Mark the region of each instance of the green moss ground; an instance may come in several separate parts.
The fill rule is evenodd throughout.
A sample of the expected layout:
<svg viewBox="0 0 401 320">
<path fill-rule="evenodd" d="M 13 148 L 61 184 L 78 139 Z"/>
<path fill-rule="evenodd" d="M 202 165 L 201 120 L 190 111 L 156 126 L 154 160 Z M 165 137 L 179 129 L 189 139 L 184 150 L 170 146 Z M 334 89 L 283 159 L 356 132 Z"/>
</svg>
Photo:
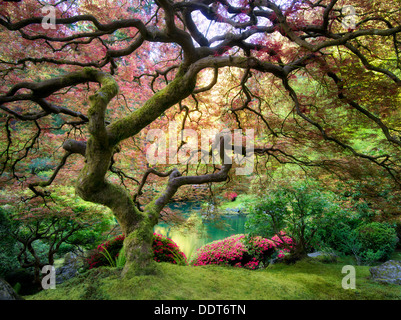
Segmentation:
<svg viewBox="0 0 401 320">
<path fill-rule="evenodd" d="M 242 194 L 238 195 L 238 196 L 235 201 L 224 201 L 219 207 L 219 209 L 223 210 L 230 209 L 236 209 L 245 210 L 249 209 L 249 206 L 253 204 L 257 198 L 255 195 Z"/>
<path fill-rule="evenodd" d="M 341 272 L 344 263 L 335 263 L 327 264 L 309 258 L 292 265 L 278 264 L 272 265 L 264 270 L 248 270 L 230 267 L 208 266 L 197 267 L 172 265 L 167 263 L 158 263 L 156 275 L 128 276 L 122 280 L 118 269 L 102 268 L 91 270 L 62 284 L 57 285 L 56 289 L 43 291 L 35 295 L 23 297 L 30 300 L 86 300 L 99 299 L 122 300 L 128 299 L 139 300 L 267 300 L 333 300 L 390 300 L 401 299 L 401 286 L 379 284 L 369 280 L 369 266 L 356 266 L 356 289 L 343 289 L 341 283 L 344 276 Z"/>
</svg>

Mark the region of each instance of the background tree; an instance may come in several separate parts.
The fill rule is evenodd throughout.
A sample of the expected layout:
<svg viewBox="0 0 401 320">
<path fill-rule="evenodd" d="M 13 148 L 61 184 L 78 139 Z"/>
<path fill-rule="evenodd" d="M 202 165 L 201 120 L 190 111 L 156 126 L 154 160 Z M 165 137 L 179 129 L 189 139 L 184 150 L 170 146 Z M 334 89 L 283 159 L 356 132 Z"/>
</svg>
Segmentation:
<svg viewBox="0 0 401 320">
<path fill-rule="evenodd" d="M 400 187 L 399 164 L 399 132 L 400 68 L 399 35 L 401 31 L 399 2 L 317 0 L 271 1 L 267 0 L 243 1 L 131 1 L 121 2 L 72 0 L 40 1 L 1 2 L 1 82 L 0 107 L 3 125 L 1 174 L 4 182 L 30 187 L 33 197 L 46 198 L 49 194 L 46 187 L 67 176 L 75 183 L 77 194 L 85 200 L 104 205 L 112 210 L 124 233 L 128 265 L 142 271 L 151 261 L 152 230 L 165 206 L 180 189 L 188 185 L 225 182 L 232 173 L 232 165 L 223 162 L 220 166 L 204 166 L 200 169 L 148 167 L 143 154 L 147 147 L 144 139 L 147 130 L 173 119 L 195 128 L 216 127 L 216 118 L 227 128 L 255 128 L 257 136 L 255 154 L 264 156 L 268 165 L 291 163 L 307 168 L 319 167 L 338 175 L 352 173 L 355 168 L 375 168 L 392 189 Z M 29 160 L 43 158 L 62 146 L 65 154 L 57 153 L 54 174 L 41 180 L 29 173 Z M 148 175 L 168 179 L 162 192 L 144 199 L 145 205 L 139 202 Z M 56 12 L 55 28 L 43 29 L 43 5 L 51 5 Z M 352 5 L 357 16 L 346 16 L 345 5 Z"/>
<path fill-rule="evenodd" d="M 90 249 L 94 247 L 103 233 L 110 228 L 111 220 L 95 206 L 86 206 L 81 203 L 75 203 L 68 198 L 55 192 L 49 200 L 44 204 L 40 198 L 35 198 L 28 202 L 19 202 L 16 195 L 14 199 L 17 206 L 13 207 L 9 206 L 9 212 L 2 210 L 1 232 L 0 241 L 2 246 L 10 246 L 6 251 L 14 251 L 14 256 L 19 264 L 7 263 L 7 259 L 4 260 L 4 267 L 10 266 L 16 269 L 21 268 L 32 271 L 32 283 L 40 288 L 42 268 L 46 265 L 54 265 L 55 259 L 60 257 L 65 252 L 75 251 L 79 253 L 84 249 Z"/>
</svg>

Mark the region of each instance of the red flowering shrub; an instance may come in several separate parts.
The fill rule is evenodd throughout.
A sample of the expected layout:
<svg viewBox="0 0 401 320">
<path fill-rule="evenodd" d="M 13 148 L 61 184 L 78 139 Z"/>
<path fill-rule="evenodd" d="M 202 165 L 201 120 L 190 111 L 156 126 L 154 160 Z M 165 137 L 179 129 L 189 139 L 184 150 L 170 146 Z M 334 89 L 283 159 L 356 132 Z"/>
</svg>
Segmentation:
<svg viewBox="0 0 401 320">
<path fill-rule="evenodd" d="M 226 198 L 231 201 L 235 201 L 238 196 L 236 192 L 229 192 L 228 194 L 228 191 L 225 195 Z"/>
<path fill-rule="evenodd" d="M 184 253 L 180 251 L 178 246 L 175 242 L 168 238 L 159 234 L 154 234 L 153 243 L 152 245 L 154 254 L 154 260 L 158 262 L 169 262 L 175 264 L 187 264 L 187 259 Z"/>
<path fill-rule="evenodd" d="M 194 266 L 209 265 L 209 264 L 228 265 L 239 267 L 243 267 L 251 269 L 255 269 L 267 265 L 270 259 L 276 251 L 278 254 L 278 258 L 284 257 L 284 253 L 289 251 L 289 247 L 291 247 L 292 239 L 281 232 L 280 235 L 276 235 L 272 239 L 268 239 L 260 237 L 248 237 L 242 234 L 229 237 L 222 240 L 214 241 L 198 249 L 197 254 L 193 262 Z"/>
<path fill-rule="evenodd" d="M 115 238 L 111 240 L 105 242 L 99 245 L 92 255 L 88 258 L 89 268 L 90 269 L 97 267 L 111 265 L 107 259 L 106 255 L 104 254 L 106 250 L 112 258 L 116 258 L 123 246 L 124 235 L 120 235 Z"/>
<path fill-rule="evenodd" d="M 179 248 L 175 242 L 168 238 L 164 236 L 158 234 L 154 234 L 152 246 L 154 254 L 154 260 L 158 262 L 168 262 L 176 264 L 186 264 L 187 260 L 185 254 L 179 250 Z M 107 255 L 115 259 L 117 258 L 119 253 L 123 246 L 124 235 L 120 235 L 113 239 L 105 242 L 99 245 L 93 254 L 88 258 L 89 268 L 90 269 L 97 267 L 111 265 L 106 257 Z M 108 255 L 103 254 L 107 249 Z"/>
<path fill-rule="evenodd" d="M 273 241 L 278 254 L 277 257 L 280 259 L 284 258 L 286 253 L 289 253 L 295 244 L 292 238 L 286 235 L 285 232 L 281 231 L 276 235 L 271 238 L 271 241 Z"/>
<path fill-rule="evenodd" d="M 236 265 L 241 262 L 244 254 L 247 250 L 244 243 L 241 241 L 246 235 L 235 235 L 221 240 L 214 241 L 202 247 L 197 250 L 197 255 L 194 261 L 194 266 L 206 265 L 211 264 L 221 264 Z"/>
</svg>

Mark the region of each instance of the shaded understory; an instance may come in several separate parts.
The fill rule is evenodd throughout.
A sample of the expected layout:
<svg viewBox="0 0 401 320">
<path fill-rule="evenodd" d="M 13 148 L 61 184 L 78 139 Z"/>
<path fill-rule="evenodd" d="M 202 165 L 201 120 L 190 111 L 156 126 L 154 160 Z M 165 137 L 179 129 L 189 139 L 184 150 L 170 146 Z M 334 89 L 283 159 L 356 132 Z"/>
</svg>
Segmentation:
<svg viewBox="0 0 401 320">
<path fill-rule="evenodd" d="M 341 300 L 352 299 L 367 299 L 388 300 L 401 299 L 401 286 L 374 283 L 370 278 L 369 267 L 365 266 L 356 266 L 356 289 L 350 289 L 346 290 L 342 288 L 342 280 L 345 275 L 341 271 L 345 263 L 340 262 L 327 264 L 308 258 L 291 265 L 279 264 L 272 265 L 263 270 L 249 270 L 231 267 L 211 266 L 194 267 L 186 266 L 179 266 L 167 263 L 158 263 L 155 275 L 127 276 L 122 280 L 118 269 L 105 268 L 93 269 L 58 286 L 53 290 L 46 290 L 32 296 L 25 296 L 24 299 L 57 300 L 79 300 L 100 299 L 121 300 L 125 299 L 140 300 L 238 300 L 256 300 L 337 299 Z"/>
</svg>

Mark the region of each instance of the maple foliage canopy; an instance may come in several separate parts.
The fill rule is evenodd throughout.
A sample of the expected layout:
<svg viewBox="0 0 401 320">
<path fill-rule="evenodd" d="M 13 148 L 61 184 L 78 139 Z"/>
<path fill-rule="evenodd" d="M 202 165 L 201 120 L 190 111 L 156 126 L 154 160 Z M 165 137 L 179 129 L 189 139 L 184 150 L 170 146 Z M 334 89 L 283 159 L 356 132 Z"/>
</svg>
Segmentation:
<svg viewBox="0 0 401 320">
<path fill-rule="evenodd" d="M 83 199 L 105 205 L 112 209 L 125 233 L 129 234 L 143 225 L 155 225 L 162 209 L 182 186 L 227 181 L 232 165 L 210 166 L 203 171 L 171 168 L 166 172 L 149 166 L 144 155 L 150 144 L 145 141 L 147 131 L 152 128 L 167 128 L 173 119 L 181 128 L 255 129 L 255 153 L 277 163 L 293 163 L 311 167 L 320 166 L 332 170 L 350 165 L 348 157 L 378 167 L 396 186 L 401 184 L 399 167 L 401 78 L 401 6 L 398 0 L 381 1 L 309 0 L 270 1 L 266 0 L 211 1 L 207 0 L 169 1 L 52 0 L 48 1 L 23 0 L 19 1 L 1 1 L 0 8 L 0 117 L 2 125 L 0 174 L 3 182 L 27 185 L 35 196 L 48 197 L 46 189 L 61 175 L 76 182 L 76 191 Z M 29 166 L 30 161 L 47 157 L 55 154 L 54 174 L 45 180 L 39 180 Z M 165 188 L 141 207 L 139 200 L 149 175 L 165 179 Z M 126 190 L 126 186 L 137 188 L 133 196 Z M 310 156 L 310 150 L 319 150 L 319 155 Z M 365 141 L 369 149 L 361 148 L 360 141 Z M 49 16 L 50 12 L 56 14 L 53 23 Z"/>
</svg>

